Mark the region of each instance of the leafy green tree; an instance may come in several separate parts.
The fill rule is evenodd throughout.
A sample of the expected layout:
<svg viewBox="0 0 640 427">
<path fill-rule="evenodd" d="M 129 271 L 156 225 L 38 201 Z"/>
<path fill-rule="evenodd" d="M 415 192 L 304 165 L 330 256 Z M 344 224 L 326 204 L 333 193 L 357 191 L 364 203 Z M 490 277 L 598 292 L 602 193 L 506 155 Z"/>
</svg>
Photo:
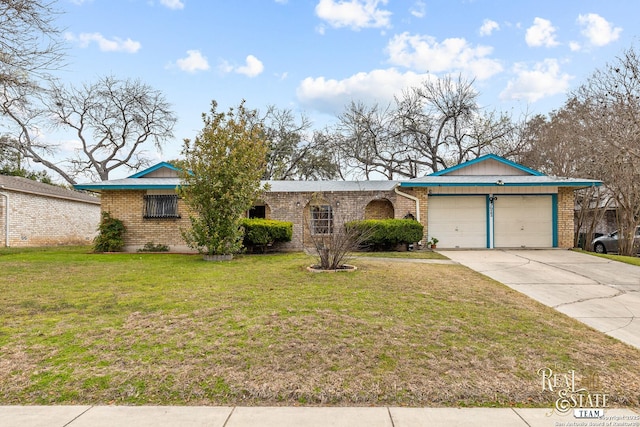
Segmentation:
<svg viewBox="0 0 640 427">
<path fill-rule="evenodd" d="M 262 122 L 256 118 L 256 112 L 245 108 L 243 100 L 237 108 L 231 108 L 225 113 L 217 111 L 217 104 L 214 100 L 209 115 L 203 114 L 204 128 L 194 141 L 186 140 L 182 153 L 185 157 L 180 192 L 190 211 L 191 228 L 183 231 L 183 236 L 189 246 L 204 254 L 213 255 L 226 255 L 236 253 L 242 248 L 243 232 L 241 226 L 242 217 L 263 190 L 259 181 L 264 173 L 268 147 L 266 141 Z"/>
</svg>

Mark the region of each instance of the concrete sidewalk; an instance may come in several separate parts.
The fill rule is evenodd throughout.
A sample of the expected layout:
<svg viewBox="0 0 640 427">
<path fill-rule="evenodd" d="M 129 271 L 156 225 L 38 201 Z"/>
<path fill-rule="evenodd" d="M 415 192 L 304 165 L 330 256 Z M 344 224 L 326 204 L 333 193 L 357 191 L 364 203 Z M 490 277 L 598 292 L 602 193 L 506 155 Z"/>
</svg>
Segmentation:
<svg viewBox="0 0 640 427">
<path fill-rule="evenodd" d="M 444 250 L 439 252 L 447 257 L 506 285 L 536 300 L 607 334 L 640 349 L 640 267 L 593 256 L 589 254 L 566 250 L 519 250 Z"/>
<path fill-rule="evenodd" d="M 255 426 L 270 427 L 323 427 L 327 426 L 348 427 L 486 426 L 497 427 L 556 427 L 574 425 L 640 427 L 640 410 L 622 409 L 607 409 L 602 419 L 576 419 L 571 412 L 563 416 L 545 409 L 447 408 L 348 407 L 161 407 L 143 406 L 139 407 L 125 406 L 0 406 L 0 425 L 4 427 L 107 427 L 116 426 L 157 427 L 172 426 L 243 427 Z"/>
</svg>

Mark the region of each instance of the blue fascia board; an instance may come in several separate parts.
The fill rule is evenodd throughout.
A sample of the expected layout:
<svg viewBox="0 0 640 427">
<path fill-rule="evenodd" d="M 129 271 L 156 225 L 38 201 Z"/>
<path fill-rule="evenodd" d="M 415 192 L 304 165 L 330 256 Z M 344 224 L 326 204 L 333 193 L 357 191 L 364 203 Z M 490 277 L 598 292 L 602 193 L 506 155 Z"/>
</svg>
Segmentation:
<svg viewBox="0 0 640 427">
<path fill-rule="evenodd" d="M 538 171 L 531 169 L 519 164 L 501 157 L 494 154 L 488 154 L 477 158 L 440 171 L 438 171 L 428 175 L 429 176 L 440 176 L 445 175 L 449 173 L 481 162 L 490 159 L 494 160 L 507 165 L 531 175 L 536 176 L 543 176 L 544 174 Z"/>
<path fill-rule="evenodd" d="M 400 187 L 537 187 L 541 186 L 562 187 L 582 187 L 601 186 L 602 182 L 556 182 L 534 183 L 506 183 L 499 185 L 495 183 L 449 183 L 445 182 L 441 183 L 425 182 L 401 182 Z"/>
<path fill-rule="evenodd" d="M 558 246 L 558 224 L 559 226 L 558 218 L 558 198 L 557 194 L 551 194 L 552 200 L 552 247 L 557 248 Z"/>
<path fill-rule="evenodd" d="M 492 248 L 491 244 L 493 236 L 492 237 L 493 225 L 492 227 L 493 218 L 491 210 L 492 209 L 491 204 L 490 196 L 488 194 L 485 196 L 486 210 L 485 214 L 486 216 L 486 242 L 485 246 L 488 250 Z"/>
<path fill-rule="evenodd" d="M 173 165 L 167 162 L 161 162 L 144 170 L 140 171 L 135 174 L 128 177 L 129 178 L 140 178 L 159 169 L 163 168 L 167 168 L 177 172 L 180 172 L 181 170 Z"/>
<path fill-rule="evenodd" d="M 179 185 L 149 185 L 145 184 L 129 185 L 112 185 L 90 184 L 78 184 L 73 187 L 78 190 L 98 191 L 101 190 L 138 190 L 161 189 L 176 189 L 180 187 Z"/>
</svg>

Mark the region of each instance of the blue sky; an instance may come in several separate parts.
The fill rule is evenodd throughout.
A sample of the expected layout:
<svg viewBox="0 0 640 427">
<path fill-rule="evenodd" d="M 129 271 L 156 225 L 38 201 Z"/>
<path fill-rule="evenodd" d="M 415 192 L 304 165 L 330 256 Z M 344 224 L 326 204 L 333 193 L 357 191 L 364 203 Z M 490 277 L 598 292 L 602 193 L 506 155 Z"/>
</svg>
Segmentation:
<svg viewBox="0 0 640 427">
<path fill-rule="evenodd" d="M 76 84 L 92 81 L 109 74 L 121 78 L 137 78 L 163 92 L 178 115 L 174 141 L 167 143 L 162 153 L 153 154 L 157 161 L 178 158 L 183 138 L 193 138 L 202 127 L 201 115 L 215 98 L 223 111 L 245 98 L 249 107 L 264 110 L 270 105 L 305 113 L 319 128 L 331 123 L 351 99 L 385 104 L 404 88 L 418 85 L 425 79 L 460 73 L 475 80 L 483 104 L 486 108 L 512 112 L 516 117 L 524 113 L 546 113 L 563 105 L 567 92 L 584 82 L 587 77 L 637 42 L 640 1 L 634 0 L 218 0 L 58 0 L 63 13 L 58 20 L 69 46 L 67 67 L 57 75 L 65 81 Z M 73 146 L 73 136 L 60 136 L 68 150 Z"/>
</svg>

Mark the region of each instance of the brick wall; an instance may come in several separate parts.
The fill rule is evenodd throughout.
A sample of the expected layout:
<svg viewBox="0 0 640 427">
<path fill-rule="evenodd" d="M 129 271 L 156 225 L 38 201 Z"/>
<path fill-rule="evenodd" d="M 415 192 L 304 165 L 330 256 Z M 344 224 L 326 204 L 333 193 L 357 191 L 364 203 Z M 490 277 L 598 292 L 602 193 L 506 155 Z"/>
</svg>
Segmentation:
<svg viewBox="0 0 640 427">
<path fill-rule="evenodd" d="M 9 247 L 29 247 L 63 245 L 84 245 L 91 244 L 96 234 L 100 218 L 100 205 L 97 204 L 5 190 L 2 192 L 9 196 Z M 0 195 L 0 246 L 6 246 L 6 198 Z"/>
<path fill-rule="evenodd" d="M 312 246 L 309 232 L 310 204 L 329 204 L 333 207 L 334 217 L 334 227 L 340 227 L 347 221 L 365 219 L 365 212 L 389 218 L 402 218 L 408 213 L 416 216 L 415 202 L 398 195 L 392 191 L 359 191 L 355 192 L 344 192 L 324 193 L 320 195 L 311 192 L 307 193 L 266 193 L 263 199 L 269 209 L 271 219 L 293 222 L 293 236 L 292 241 L 281 246 L 285 250 L 297 250 Z"/>
<path fill-rule="evenodd" d="M 266 193 L 259 203 L 265 205 L 267 218 L 293 222 L 293 241 L 281 245 L 280 250 L 299 250 L 312 245 L 309 235 L 308 226 L 310 215 L 309 207 L 311 203 L 328 204 L 333 205 L 335 226 L 340 227 L 344 222 L 359 219 L 378 217 L 404 218 L 408 213 L 418 218 L 415 201 L 391 191 L 360 191 L 325 193 L 320 199 L 316 193 Z M 126 250 L 135 251 L 149 242 L 166 245 L 176 252 L 191 251 L 182 238 L 180 228 L 187 229 L 190 224 L 184 203 L 180 199 L 178 207 L 181 219 L 143 219 L 144 197 L 146 191 L 105 191 L 102 195 L 102 208 L 123 221 L 128 230 L 125 236 Z M 573 247 L 574 213 L 574 194 L 571 188 L 560 188 L 558 194 L 558 247 L 569 248 Z M 428 196 L 426 188 L 402 188 L 402 192 L 419 199 L 419 218 L 424 227 L 424 242 L 428 234 L 427 214 L 428 208 Z"/>
<path fill-rule="evenodd" d="M 559 187 L 557 199 L 558 207 L 558 247 L 563 248 L 572 248 L 574 245 L 574 190 L 566 187 Z"/>
<path fill-rule="evenodd" d="M 178 209 L 181 219 L 143 219 L 144 199 L 146 191 L 124 190 L 120 191 L 103 191 L 102 196 L 102 209 L 122 221 L 127 229 L 125 236 L 125 250 L 134 251 L 142 247 L 148 242 L 170 246 L 170 251 L 181 252 L 191 251 L 182 238 L 180 228 L 187 229 L 190 224 L 187 211 L 183 201 L 179 200 Z M 385 214 L 396 218 L 403 218 L 408 212 L 416 217 L 415 202 L 392 192 L 364 191 L 356 192 L 338 192 L 324 195 L 324 202 L 333 205 L 335 226 L 338 227 L 350 220 L 364 219 L 368 204 L 372 204 L 368 211 L 384 206 Z M 314 193 L 279 193 L 269 192 L 257 203 L 265 206 L 267 218 L 293 222 L 293 241 L 280 245 L 281 250 L 300 250 L 311 245 L 308 229 L 308 223 L 310 215 L 309 206 L 318 196 Z"/>
<path fill-rule="evenodd" d="M 182 199 L 178 199 L 178 213 L 181 218 L 168 218 L 154 219 L 144 218 L 144 196 L 148 193 L 144 190 L 125 190 L 121 191 L 102 191 L 102 210 L 111 214 L 111 216 L 122 221 L 127 230 L 125 234 L 125 251 L 135 251 L 141 248 L 147 243 L 151 242 L 157 245 L 166 245 L 174 252 L 192 252 L 193 250 L 188 247 L 181 235 L 181 229 L 187 229 L 190 225 L 187 209 Z"/>
<path fill-rule="evenodd" d="M 394 218 L 394 210 L 393 205 L 390 201 L 386 200 L 374 200 L 366 205 L 364 215 L 364 219 L 377 219 L 377 220 Z"/>
</svg>

